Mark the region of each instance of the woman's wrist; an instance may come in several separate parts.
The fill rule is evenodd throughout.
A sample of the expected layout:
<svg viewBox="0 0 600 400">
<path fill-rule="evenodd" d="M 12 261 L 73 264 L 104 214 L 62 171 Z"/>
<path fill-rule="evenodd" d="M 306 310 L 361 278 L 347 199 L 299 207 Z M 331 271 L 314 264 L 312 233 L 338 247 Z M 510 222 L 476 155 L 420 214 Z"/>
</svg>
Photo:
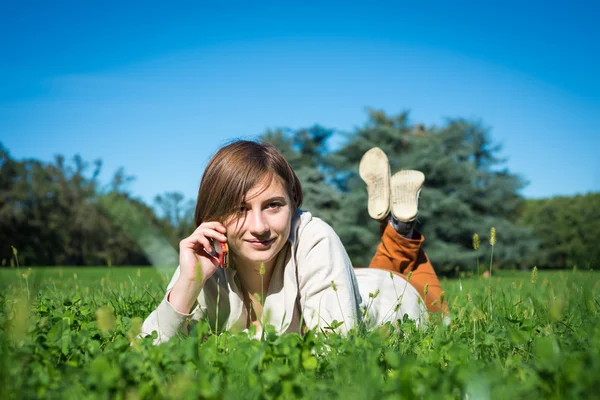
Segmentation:
<svg viewBox="0 0 600 400">
<path fill-rule="evenodd" d="M 186 279 L 180 277 L 175 284 L 169 294 L 167 301 L 179 312 L 185 314 L 189 314 L 199 295 L 204 285 L 204 282 L 199 282 L 195 280 Z"/>
</svg>

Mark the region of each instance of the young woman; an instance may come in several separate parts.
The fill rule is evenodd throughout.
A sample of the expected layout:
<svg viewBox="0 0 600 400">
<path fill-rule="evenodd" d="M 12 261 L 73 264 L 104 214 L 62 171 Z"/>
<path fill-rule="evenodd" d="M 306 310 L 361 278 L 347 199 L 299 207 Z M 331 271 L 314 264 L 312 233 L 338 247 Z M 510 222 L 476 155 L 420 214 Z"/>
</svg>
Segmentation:
<svg viewBox="0 0 600 400">
<path fill-rule="evenodd" d="M 391 222 L 386 224 L 379 247 L 370 267 L 354 270 L 340 239 L 329 225 L 305 211 L 301 211 L 302 193 L 300 182 L 284 157 L 274 146 L 250 141 L 237 141 L 220 149 L 209 162 L 200 185 L 195 214 L 196 231 L 180 242 L 180 264 L 167 288 L 165 298 L 143 323 L 142 336 L 158 331 L 157 343 L 167 341 L 179 332 L 186 333 L 194 322 L 205 318 L 216 330 L 244 330 L 254 324 L 259 335 L 263 326 L 270 323 L 280 333 L 317 328 L 346 332 L 361 322 L 370 328 L 386 321 L 394 321 L 406 315 L 420 322 L 428 312 L 441 310 L 438 303 L 441 286 L 421 246 L 424 238 L 413 229 L 416 220 L 418 196 L 424 176 L 418 171 L 402 171 L 390 179 L 388 162 L 384 153 L 376 147 L 366 153 L 361 162 L 361 175 L 367 184 L 369 192 L 369 214 L 378 220 L 387 221 L 388 213 L 392 212 Z M 220 256 L 222 244 L 227 244 L 229 254 L 228 267 L 222 268 L 227 257 Z"/>
</svg>

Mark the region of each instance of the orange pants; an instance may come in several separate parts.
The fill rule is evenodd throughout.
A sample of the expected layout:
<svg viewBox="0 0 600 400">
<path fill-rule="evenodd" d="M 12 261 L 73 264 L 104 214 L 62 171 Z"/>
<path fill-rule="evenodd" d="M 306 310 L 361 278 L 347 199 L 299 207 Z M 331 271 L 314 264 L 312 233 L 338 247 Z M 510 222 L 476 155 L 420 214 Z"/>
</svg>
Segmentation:
<svg viewBox="0 0 600 400">
<path fill-rule="evenodd" d="M 425 301 L 427 308 L 429 312 L 448 312 L 448 308 L 446 302 L 441 302 L 441 298 L 442 289 L 438 278 L 426 254 L 422 249 L 422 245 L 424 241 L 424 236 L 414 230 L 412 240 L 404 237 L 397 233 L 390 223 L 385 222 L 386 226 L 383 230 L 381 241 L 371 262 L 368 268 L 375 268 L 392 271 L 394 273 L 401 276 L 409 282 L 419 293 Z M 409 280 L 407 275 L 412 272 Z M 427 284 L 427 293 L 425 293 L 425 288 Z"/>
</svg>

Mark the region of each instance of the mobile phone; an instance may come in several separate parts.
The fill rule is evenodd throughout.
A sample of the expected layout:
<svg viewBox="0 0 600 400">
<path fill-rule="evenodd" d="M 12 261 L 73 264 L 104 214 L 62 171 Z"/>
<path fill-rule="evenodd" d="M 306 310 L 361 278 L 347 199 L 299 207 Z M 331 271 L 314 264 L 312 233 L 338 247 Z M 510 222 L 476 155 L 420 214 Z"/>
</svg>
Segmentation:
<svg viewBox="0 0 600 400">
<path fill-rule="evenodd" d="M 227 243 L 221 243 L 214 239 L 209 239 L 211 243 L 212 250 L 208 253 L 213 257 L 218 258 L 219 262 L 219 266 L 224 269 L 228 267 L 229 259 L 229 251 Z M 217 246 L 221 250 L 219 251 L 217 250 Z"/>
<path fill-rule="evenodd" d="M 229 252 L 227 243 L 220 243 L 221 252 L 218 257 L 219 257 L 219 262 L 220 266 L 224 269 L 228 267 L 229 260 L 229 256 L 228 252 Z"/>
</svg>

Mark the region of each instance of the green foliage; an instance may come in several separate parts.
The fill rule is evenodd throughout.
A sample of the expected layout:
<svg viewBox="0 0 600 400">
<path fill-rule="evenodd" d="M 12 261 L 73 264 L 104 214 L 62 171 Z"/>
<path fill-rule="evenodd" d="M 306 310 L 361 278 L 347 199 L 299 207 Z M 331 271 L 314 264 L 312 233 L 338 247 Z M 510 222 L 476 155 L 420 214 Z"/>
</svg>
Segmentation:
<svg viewBox="0 0 600 400">
<path fill-rule="evenodd" d="M 251 340 L 244 334 L 213 334 L 207 324 L 199 323 L 188 337 L 177 337 L 165 344 L 153 347 L 151 338 L 137 339 L 141 321 L 160 301 L 168 272 L 157 274 L 153 269 L 34 269 L 31 277 L 33 297 L 28 301 L 18 281 L 22 278 L 12 270 L 0 271 L 0 385 L 5 399 L 32 398 L 220 398 L 506 398 L 588 398 L 594 394 L 600 367 L 600 283 L 596 272 L 540 273 L 535 281 L 526 273 L 499 276 L 488 280 L 470 278 L 443 282 L 452 310 L 450 325 L 446 325 L 433 318 L 426 329 L 419 329 L 408 320 L 386 325 L 372 332 L 351 332 L 348 337 L 312 332 L 279 336 L 269 332 L 263 341 Z"/>
<path fill-rule="evenodd" d="M 0 258 L 7 260 L 11 259 L 11 245 L 18 249 L 20 261 L 26 265 L 54 265 L 59 264 L 90 265 L 105 264 L 109 259 L 118 262 L 145 263 L 144 257 L 127 249 L 136 247 L 108 220 L 104 217 L 92 201 L 99 190 L 97 179 L 101 169 L 101 162 L 96 160 L 91 176 L 87 173 L 89 165 L 78 156 L 74 157 L 72 164 L 67 163 L 62 156 L 57 156 L 53 163 L 44 163 L 34 160 L 15 161 L 0 144 L 0 174 L 3 178 L 0 200 Z"/>
<path fill-rule="evenodd" d="M 547 268 L 570 268 L 574 266 L 585 268 L 596 265 L 600 262 L 600 223 L 600 193 L 591 193 L 570 197 L 556 197 L 548 199 L 532 200 L 527 201 L 518 220 L 519 224 L 533 229 L 536 235 L 541 241 L 541 251 L 537 255 L 536 264 Z"/>
<path fill-rule="evenodd" d="M 538 244 L 531 232 L 513 223 L 523 199 L 518 192 L 524 185 L 519 177 L 508 172 L 497 157 L 500 147 L 492 143 L 488 131 L 478 123 L 459 120 L 450 120 L 442 128 L 432 128 L 429 133 L 412 140 L 413 150 L 406 155 L 400 155 L 407 169 L 418 169 L 425 173 L 426 181 L 422 195 L 420 220 L 423 232 L 432 243 L 426 249 L 431 259 L 448 267 L 456 265 L 472 267 L 472 236 L 475 231 L 485 240 L 489 239 L 490 228 L 495 227 L 498 233 L 498 243 L 495 259 L 501 264 L 513 266 L 527 264 L 529 255 L 535 252 Z"/>
<path fill-rule="evenodd" d="M 162 234 L 169 242 L 173 248 L 178 248 L 180 241 L 191 234 L 195 230 L 194 221 L 195 201 L 190 199 L 185 200 L 183 195 L 178 192 L 166 192 L 162 194 L 155 196 L 154 203 L 162 217 L 159 224 Z"/>
<path fill-rule="evenodd" d="M 129 198 L 122 194 L 114 192 L 100 197 L 96 200 L 96 204 L 110 220 L 115 222 L 121 231 L 129 238 L 134 241 L 151 263 L 156 266 L 178 265 L 178 254 L 158 229 L 156 222 L 152 223 L 155 219 L 153 211 L 136 201 Z M 170 221 L 167 219 L 162 222 Z"/>
<path fill-rule="evenodd" d="M 147 239 L 141 235 L 141 225 L 160 234 L 154 237 L 162 237 L 171 226 L 166 219 L 158 220 L 154 211 L 142 202 L 131 197 L 127 191 L 127 184 L 133 180 L 120 169 L 116 172 L 108 187 L 101 187 L 98 180 L 102 165 L 99 160 L 94 162 L 93 169 L 89 174 L 90 165 L 76 155 L 70 164 L 60 155 L 51 163 L 44 163 L 34 160 L 15 161 L 6 150 L 0 143 L 0 182 L 2 189 L 0 193 L 0 257 L 3 266 L 8 265 L 13 258 L 13 248 L 18 249 L 21 265 L 139 265 L 148 264 L 149 258 L 139 245 Z M 137 226 L 138 235 L 130 235 Z"/>
</svg>

